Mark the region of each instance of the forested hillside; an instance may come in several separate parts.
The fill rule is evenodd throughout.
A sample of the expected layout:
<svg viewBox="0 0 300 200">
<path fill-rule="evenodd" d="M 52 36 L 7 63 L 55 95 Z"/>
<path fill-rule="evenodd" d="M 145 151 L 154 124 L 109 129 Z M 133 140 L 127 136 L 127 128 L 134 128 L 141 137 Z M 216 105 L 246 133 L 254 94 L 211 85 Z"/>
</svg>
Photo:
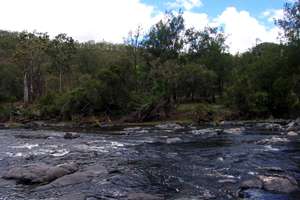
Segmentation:
<svg viewBox="0 0 300 200">
<path fill-rule="evenodd" d="M 76 41 L 66 34 L 60 34 L 51 39 L 46 33 L 32 32 L 16 32 L 0 31 L 0 121 L 19 118 L 68 120 L 91 116 L 127 117 L 129 121 L 145 121 L 171 117 L 172 111 L 182 105 L 196 105 L 190 110 L 200 118 L 208 117 L 220 107 L 228 109 L 236 117 L 248 118 L 273 116 L 278 118 L 300 116 L 300 1 L 291 4 L 286 4 L 284 18 L 275 22 L 279 27 L 283 28 L 282 44 L 266 43 L 258 44 L 247 52 L 235 55 L 228 54 L 228 48 L 225 44 L 225 36 L 221 29 L 208 27 L 202 31 L 185 28 L 182 12 L 177 13 L 167 12 L 163 20 L 156 24 L 144 35 L 139 27 L 127 36 L 124 44 L 114 44 L 103 42 L 97 43 L 92 41 L 83 43 Z"/>
</svg>

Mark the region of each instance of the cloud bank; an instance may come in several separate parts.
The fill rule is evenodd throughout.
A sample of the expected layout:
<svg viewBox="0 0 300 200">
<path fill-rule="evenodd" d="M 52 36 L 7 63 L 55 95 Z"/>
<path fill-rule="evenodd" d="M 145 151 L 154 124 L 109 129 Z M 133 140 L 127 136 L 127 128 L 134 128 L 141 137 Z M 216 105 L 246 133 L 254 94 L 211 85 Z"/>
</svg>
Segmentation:
<svg viewBox="0 0 300 200">
<path fill-rule="evenodd" d="M 52 36 L 62 33 L 66 33 L 71 36 L 80 41 L 86 41 L 91 40 L 100 41 L 104 40 L 110 42 L 121 43 L 131 30 L 135 30 L 137 26 L 141 25 L 146 31 L 161 18 L 163 12 L 153 6 L 142 3 L 140 0 L 25 0 L 14 0 L 4 1 L 0 1 L 0 29 L 15 31 L 21 31 L 25 30 L 30 31 L 36 30 L 40 32 L 47 32 Z M 177 0 L 167 3 L 172 8 L 183 8 L 187 27 L 194 27 L 201 29 L 208 25 L 213 25 L 222 26 L 227 37 L 226 43 L 230 46 L 230 53 L 242 52 L 256 44 L 257 39 L 263 42 L 277 42 L 278 28 L 269 28 L 263 24 L 256 18 L 251 16 L 249 12 L 230 7 L 226 8 L 220 15 L 215 18 L 210 18 L 207 13 L 203 13 L 193 12 L 192 8 L 203 6 L 202 1 L 198 0 Z M 281 12 L 269 9 L 261 15 L 270 20 L 275 16 L 280 16 Z"/>
</svg>

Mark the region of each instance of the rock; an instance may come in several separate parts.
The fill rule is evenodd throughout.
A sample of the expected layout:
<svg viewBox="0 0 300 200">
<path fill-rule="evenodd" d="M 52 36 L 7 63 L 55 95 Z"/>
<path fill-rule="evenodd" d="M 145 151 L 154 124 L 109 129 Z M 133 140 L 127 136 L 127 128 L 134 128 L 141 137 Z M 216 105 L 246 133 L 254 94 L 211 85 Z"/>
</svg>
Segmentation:
<svg viewBox="0 0 300 200">
<path fill-rule="evenodd" d="M 286 138 L 279 137 L 273 136 L 273 137 L 266 139 L 265 139 L 255 142 L 257 144 L 268 144 L 281 143 L 285 143 L 290 142 L 290 140 Z"/>
<path fill-rule="evenodd" d="M 258 177 L 263 184 L 263 189 L 274 192 L 283 193 L 290 193 L 299 190 L 299 188 L 297 182 L 293 177 L 285 176 L 258 176 Z"/>
<path fill-rule="evenodd" d="M 45 127 L 48 125 L 43 121 L 31 121 L 33 122 L 29 122 L 24 125 L 28 128 L 36 128 Z"/>
<path fill-rule="evenodd" d="M 26 126 L 24 124 L 20 123 L 13 122 L 9 122 L 4 124 L 4 128 L 23 128 Z"/>
<path fill-rule="evenodd" d="M 156 125 L 155 127 L 161 129 L 174 129 L 175 130 L 185 128 L 180 125 L 175 123 L 167 123 L 165 124 Z"/>
<path fill-rule="evenodd" d="M 8 171 L 9 172 L 4 173 L 3 178 L 5 179 L 9 179 L 16 180 L 18 183 L 30 185 L 28 184 L 44 184 L 52 181 L 60 177 L 73 173 L 78 170 L 77 165 L 73 163 L 70 164 L 64 164 L 56 166 L 51 166 L 44 164 L 39 164 L 31 165 L 20 167 L 13 168 Z"/>
<path fill-rule="evenodd" d="M 240 187 L 243 191 L 245 189 L 254 188 L 260 189 L 264 186 L 263 185 L 262 181 L 256 178 L 255 179 L 247 180 L 243 182 L 242 182 Z"/>
<path fill-rule="evenodd" d="M 282 173 L 286 171 L 279 167 L 258 167 L 258 169 L 270 172 Z"/>
<path fill-rule="evenodd" d="M 77 191 L 74 191 L 74 193 L 68 194 L 63 195 L 59 197 L 59 200 L 83 200 L 87 200 L 86 197 L 87 196 Z M 49 200 L 58 200 L 57 198 L 53 199 L 46 199 Z"/>
<path fill-rule="evenodd" d="M 289 136 L 298 136 L 298 133 L 293 131 L 290 131 L 286 134 Z"/>
<path fill-rule="evenodd" d="M 181 139 L 177 137 L 173 138 L 167 138 L 166 141 L 167 144 L 177 143 L 182 142 L 182 139 Z"/>
<path fill-rule="evenodd" d="M 36 191 L 49 190 L 47 189 L 56 188 L 65 187 L 67 186 L 79 184 L 81 183 L 90 181 L 90 180 L 96 175 L 90 172 L 77 172 L 72 174 L 66 175 L 55 180 L 49 184 L 42 186 L 36 188 Z"/>
<path fill-rule="evenodd" d="M 162 197 L 150 194 L 142 193 L 130 193 L 129 195 L 128 193 L 127 199 L 130 200 L 162 200 L 165 198 L 162 198 Z"/>
<path fill-rule="evenodd" d="M 225 126 L 243 126 L 244 124 L 244 122 L 240 121 L 222 121 L 221 120 L 220 125 Z"/>
<path fill-rule="evenodd" d="M 64 134 L 64 138 L 67 139 L 75 139 L 80 137 L 80 134 L 78 133 L 71 132 L 67 132 Z"/>
<path fill-rule="evenodd" d="M 257 126 L 257 128 L 266 130 L 271 131 L 282 131 L 284 130 L 282 126 L 280 124 L 272 123 L 259 123 L 255 126 Z"/>
<path fill-rule="evenodd" d="M 286 131 L 290 132 L 291 131 L 299 131 L 300 129 L 300 118 L 299 118 L 295 120 L 290 122 L 290 123 L 286 125 Z"/>
<path fill-rule="evenodd" d="M 28 139 L 47 139 L 51 136 L 43 134 L 30 133 L 28 134 L 21 134 L 13 135 L 17 138 Z"/>
<path fill-rule="evenodd" d="M 231 134 L 238 134 L 236 135 L 243 133 L 241 132 L 245 131 L 245 128 L 241 127 L 242 128 L 234 128 L 226 129 L 225 128 L 224 133 Z"/>
<path fill-rule="evenodd" d="M 190 132 L 195 135 L 199 135 L 210 134 L 214 133 L 212 134 L 216 134 L 216 133 L 215 129 L 209 128 L 205 129 L 193 130 Z"/>
<path fill-rule="evenodd" d="M 237 181 L 233 179 L 221 179 L 223 180 L 218 180 L 218 183 L 233 184 L 237 183 Z"/>
</svg>

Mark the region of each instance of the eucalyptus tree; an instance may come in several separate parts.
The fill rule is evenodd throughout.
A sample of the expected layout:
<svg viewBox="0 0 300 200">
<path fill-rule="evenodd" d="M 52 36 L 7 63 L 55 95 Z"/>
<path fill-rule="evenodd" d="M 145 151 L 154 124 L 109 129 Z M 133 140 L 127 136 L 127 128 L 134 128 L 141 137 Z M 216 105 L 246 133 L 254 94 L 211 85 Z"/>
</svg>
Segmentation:
<svg viewBox="0 0 300 200">
<path fill-rule="evenodd" d="M 45 33 L 41 33 L 35 32 L 31 33 L 25 32 L 20 33 L 18 38 L 18 42 L 14 56 L 15 61 L 23 70 L 23 87 L 24 103 L 29 103 L 33 101 L 37 97 L 41 96 L 43 92 L 43 86 L 42 69 L 43 65 L 49 61 L 49 59 L 46 52 L 49 46 L 49 36 Z"/>
<path fill-rule="evenodd" d="M 63 92 L 63 76 L 65 73 L 70 71 L 71 64 L 73 59 L 76 52 L 76 49 L 75 42 L 72 37 L 70 37 L 65 34 L 59 34 L 50 42 L 49 55 L 51 56 L 52 64 L 53 68 L 54 66 L 54 71 L 58 72 L 59 78 L 59 92 Z"/>
</svg>

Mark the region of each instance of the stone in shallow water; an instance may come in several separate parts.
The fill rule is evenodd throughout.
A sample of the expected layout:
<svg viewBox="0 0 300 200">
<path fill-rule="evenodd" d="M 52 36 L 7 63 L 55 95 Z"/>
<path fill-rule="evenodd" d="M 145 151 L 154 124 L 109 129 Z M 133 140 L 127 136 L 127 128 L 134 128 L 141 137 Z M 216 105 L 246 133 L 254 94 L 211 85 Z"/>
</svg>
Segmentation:
<svg viewBox="0 0 300 200">
<path fill-rule="evenodd" d="M 259 129 L 270 131 L 283 131 L 284 129 L 280 124 L 272 123 L 259 123 L 255 125 L 257 126 L 256 127 Z"/>
<path fill-rule="evenodd" d="M 298 133 L 293 131 L 290 131 L 286 134 L 289 136 L 298 136 Z"/>
<path fill-rule="evenodd" d="M 4 173 L 3 178 L 6 179 L 10 179 L 15 180 L 19 183 L 24 184 L 44 184 L 52 181 L 60 177 L 73 173 L 78 170 L 77 166 L 74 162 L 69 164 L 64 164 L 56 166 L 51 166 L 44 164 L 38 164 L 12 168 L 8 172 Z"/>
<path fill-rule="evenodd" d="M 168 123 L 164 124 L 157 125 L 154 127 L 161 129 L 174 129 L 175 130 L 184 128 L 184 127 L 178 124 L 174 123 Z"/>
<path fill-rule="evenodd" d="M 167 144 L 179 143 L 182 142 L 182 139 L 181 139 L 177 137 L 173 138 L 167 138 L 166 141 Z"/>
<path fill-rule="evenodd" d="M 255 142 L 257 144 L 268 144 L 281 143 L 285 143 L 290 142 L 290 140 L 286 138 L 274 136 L 273 137 L 266 139 L 265 139 Z"/>
<path fill-rule="evenodd" d="M 81 136 L 80 135 L 79 133 L 66 132 L 64 135 L 64 138 L 67 139 L 75 139 Z"/>
<path fill-rule="evenodd" d="M 234 128 L 226 129 L 225 128 L 224 133 L 231 134 L 238 134 L 236 135 L 243 133 L 241 132 L 245 131 L 245 128 L 241 127 L 239 128 Z"/>
</svg>

